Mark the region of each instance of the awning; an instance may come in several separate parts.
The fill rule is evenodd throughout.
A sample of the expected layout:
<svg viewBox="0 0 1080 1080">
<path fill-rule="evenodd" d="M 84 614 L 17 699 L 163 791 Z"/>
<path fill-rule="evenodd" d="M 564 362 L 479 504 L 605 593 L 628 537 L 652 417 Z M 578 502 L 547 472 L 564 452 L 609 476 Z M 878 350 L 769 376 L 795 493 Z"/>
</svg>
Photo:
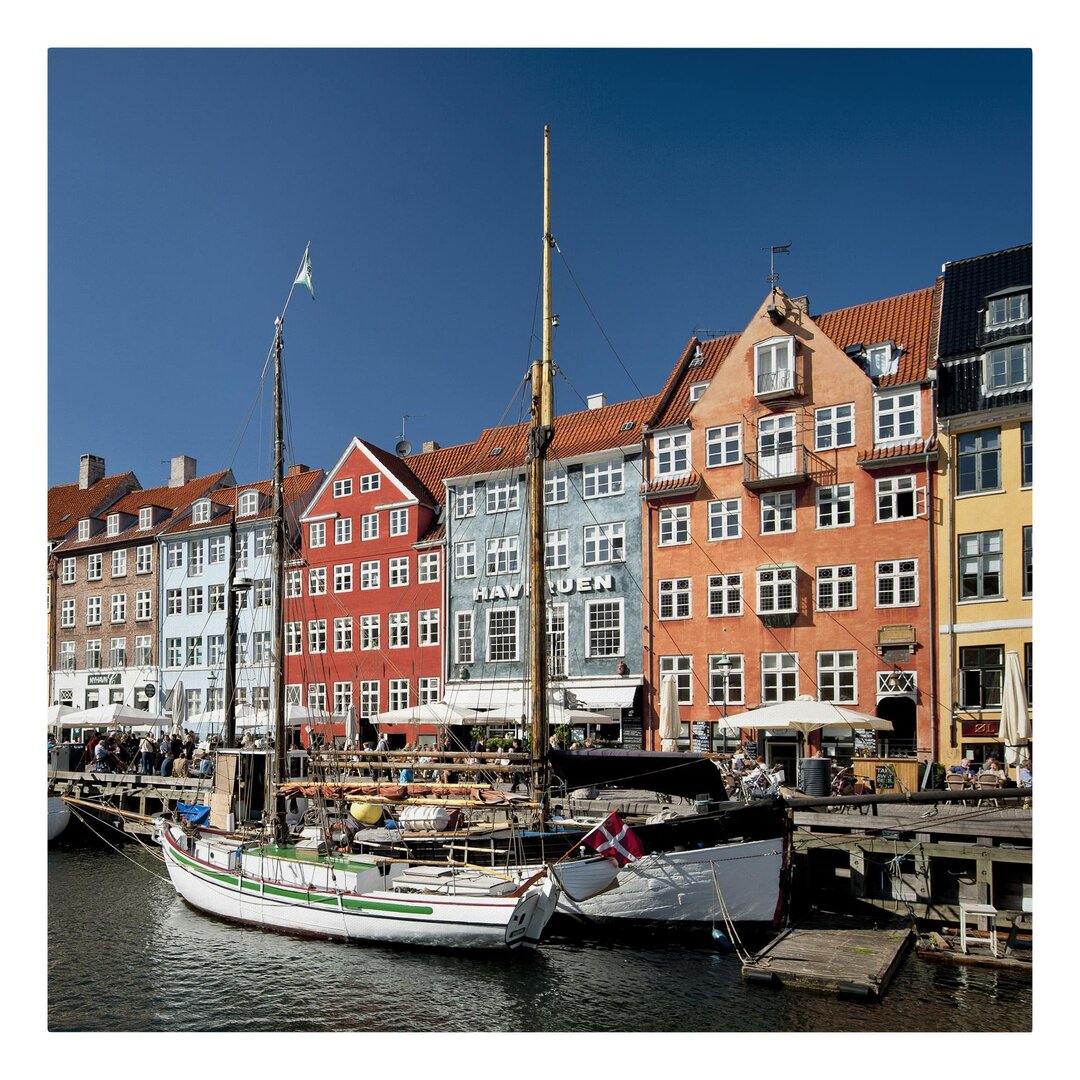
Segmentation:
<svg viewBox="0 0 1080 1080">
<path fill-rule="evenodd" d="M 635 695 L 640 685 L 638 682 L 624 685 L 610 687 L 586 688 L 581 688 L 571 692 L 574 696 L 577 708 L 592 709 L 625 709 L 633 706 Z"/>
<path fill-rule="evenodd" d="M 519 686 L 471 686 L 448 686 L 445 696 L 448 703 L 460 708 L 477 709 L 522 715 L 528 712 L 529 694 Z M 550 701 L 555 706 L 581 710 L 622 709 L 631 707 L 640 683 L 633 682 L 616 686 L 595 686 L 580 685 L 552 690 Z"/>
</svg>

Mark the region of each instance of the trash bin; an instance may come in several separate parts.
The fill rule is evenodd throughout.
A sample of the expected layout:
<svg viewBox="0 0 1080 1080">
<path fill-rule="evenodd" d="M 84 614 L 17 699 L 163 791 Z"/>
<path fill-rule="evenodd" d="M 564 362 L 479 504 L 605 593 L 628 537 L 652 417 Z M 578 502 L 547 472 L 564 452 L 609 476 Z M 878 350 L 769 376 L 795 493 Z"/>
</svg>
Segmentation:
<svg viewBox="0 0 1080 1080">
<path fill-rule="evenodd" d="M 828 796 L 830 788 L 831 766 L 830 758 L 821 757 L 800 759 L 798 789 L 806 795 L 815 796 Z"/>
</svg>

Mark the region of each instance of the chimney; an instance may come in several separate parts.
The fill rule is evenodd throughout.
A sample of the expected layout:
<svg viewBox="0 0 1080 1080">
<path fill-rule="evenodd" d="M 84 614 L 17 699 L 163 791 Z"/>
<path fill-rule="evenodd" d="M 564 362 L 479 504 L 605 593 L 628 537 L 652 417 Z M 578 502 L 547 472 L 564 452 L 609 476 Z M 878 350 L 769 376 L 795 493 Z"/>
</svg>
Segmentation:
<svg viewBox="0 0 1080 1080">
<path fill-rule="evenodd" d="M 195 478 L 197 464 L 195 459 L 185 455 L 178 455 L 171 458 L 171 472 L 169 484 L 170 488 L 181 487 Z"/>
<path fill-rule="evenodd" d="M 590 394 L 587 398 L 587 405 L 589 410 L 594 410 L 601 409 L 606 406 L 606 395 L 603 393 Z"/>
<path fill-rule="evenodd" d="M 809 298 L 806 294 L 802 296 L 794 297 L 790 298 L 792 305 L 796 308 L 800 310 L 805 314 L 809 315 Z"/>
<path fill-rule="evenodd" d="M 80 457 L 79 486 L 80 490 L 86 490 L 105 477 L 105 460 L 97 455 L 85 454 Z"/>
<path fill-rule="evenodd" d="M 289 466 L 286 476 L 294 477 L 310 471 L 308 466 L 298 463 Z"/>
<path fill-rule="evenodd" d="M 429 453 L 439 450 L 441 448 L 439 443 L 432 440 L 423 442 L 422 447 L 422 453 Z"/>
</svg>

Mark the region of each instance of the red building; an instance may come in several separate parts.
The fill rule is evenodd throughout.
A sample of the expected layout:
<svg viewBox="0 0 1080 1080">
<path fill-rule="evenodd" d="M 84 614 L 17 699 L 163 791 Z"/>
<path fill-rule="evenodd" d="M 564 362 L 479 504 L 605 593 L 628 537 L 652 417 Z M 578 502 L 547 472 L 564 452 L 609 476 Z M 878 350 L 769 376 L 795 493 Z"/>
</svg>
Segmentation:
<svg viewBox="0 0 1080 1080">
<path fill-rule="evenodd" d="M 773 291 L 741 333 L 709 341 L 691 340 L 668 380 L 650 426 L 643 523 L 644 581 L 648 602 L 645 665 L 652 688 L 652 730 L 658 718 L 657 688 L 666 673 L 677 680 L 685 746 L 697 721 L 696 743 L 723 748 L 722 719 L 738 724 L 755 706 L 807 696 L 890 719 L 895 730 L 885 737 L 888 753 L 929 756 L 934 632 L 932 613 L 931 468 L 935 452 L 930 378 L 938 289 L 928 289 L 811 318 L 808 301 Z M 812 737 L 826 753 L 849 754 L 854 748 L 852 729 L 839 725 Z M 769 759 L 795 764 L 795 737 L 760 734 L 759 747 Z"/>
<path fill-rule="evenodd" d="M 378 715 L 438 700 L 442 692 L 445 653 L 443 528 L 439 520 L 443 476 L 453 469 L 461 448 L 440 449 L 435 445 L 408 459 L 399 458 L 365 441 L 354 437 L 301 517 L 301 557 L 287 567 L 285 623 L 286 701 L 304 709 L 302 727 L 343 736 L 345 712 L 353 705 L 360 722 L 363 742 L 377 738 L 373 722 Z M 379 725 L 395 747 L 436 736 L 434 727 L 403 723 Z"/>
</svg>

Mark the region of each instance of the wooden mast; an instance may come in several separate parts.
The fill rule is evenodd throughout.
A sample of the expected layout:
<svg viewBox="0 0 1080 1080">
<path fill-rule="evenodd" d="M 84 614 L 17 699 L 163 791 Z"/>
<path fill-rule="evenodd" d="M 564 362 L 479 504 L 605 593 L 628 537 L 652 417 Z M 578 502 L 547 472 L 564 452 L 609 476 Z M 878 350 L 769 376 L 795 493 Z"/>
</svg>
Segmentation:
<svg viewBox="0 0 1080 1080">
<path fill-rule="evenodd" d="M 529 506 L 529 605 L 531 744 L 533 760 L 533 793 L 542 806 L 543 817 L 547 816 L 548 786 L 546 776 L 547 720 L 547 659 L 546 592 L 544 578 L 544 465 L 548 446 L 553 436 L 552 323 L 551 300 L 551 249 L 554 243 L 550 226 L 550 179 L 549 156 L 550 128 L 545 124 L 544 134 L 543 285 L 542 359 L 533 361 L 531 368 L 532 386 L 527 458 L 527 471 Z"/>
<path fill-rule="evenodd" d="M 274 472 L 272 502 L 272 589 L 275 596 L 274 611 L 273 653 L 274 657 L 272 695 L 275 711 L 273 769 L 273 781 L 276 794 L 274 802 L 274 831 L 277 841 L 284 842 L 288 835 L 285 817 L 285 798 L 276 788 L 285 778 L 286 749 L 284 683 L 284 572 L 286 533 L 284 507 L 284 448 L 281 356 L 283 347 L 282 316 L 276 320 L 276 331 L 274 345 Z"/>
</svg>

